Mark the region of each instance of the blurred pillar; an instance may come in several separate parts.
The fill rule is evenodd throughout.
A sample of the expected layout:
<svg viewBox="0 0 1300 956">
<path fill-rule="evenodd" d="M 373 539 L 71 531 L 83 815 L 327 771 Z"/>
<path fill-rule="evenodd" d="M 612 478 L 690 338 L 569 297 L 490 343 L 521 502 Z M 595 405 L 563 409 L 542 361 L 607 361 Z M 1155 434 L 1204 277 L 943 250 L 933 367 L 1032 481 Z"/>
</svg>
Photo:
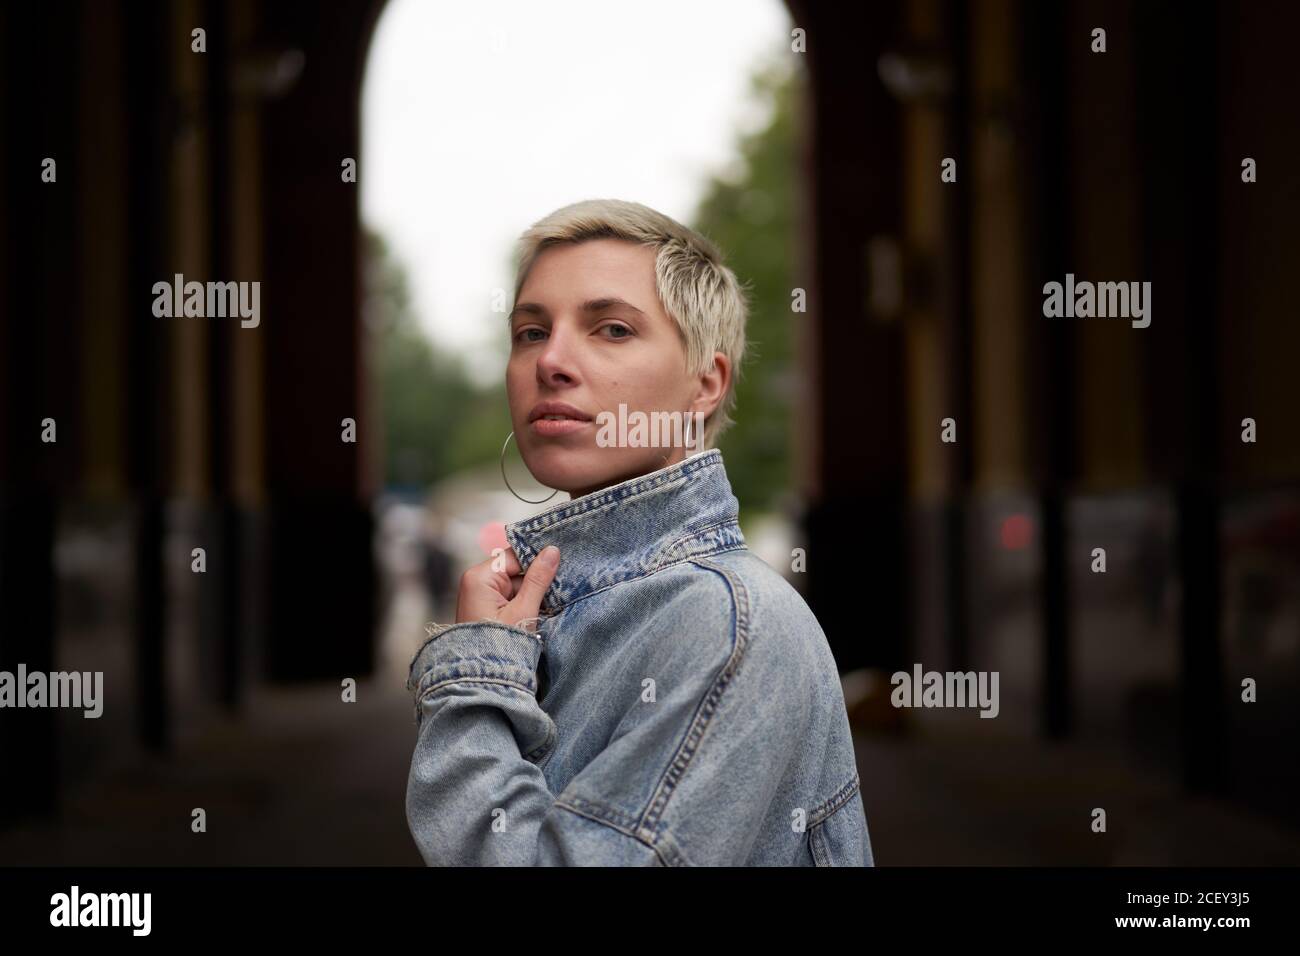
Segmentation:
<svg viewBox="0 0 1300 956">
<path fill-rule="evenodd" d="M 969 147 L 968 10 L 955 0 L 907 0 L 906 68 L 912 79 L 891 74 L 890 88 L 903 110 L 904 243 L 904 310 L 910 498 L 909 512 L 918 523 L 910 533 L 922 558 L 915 566 L 917 572 L 937 579 L 933 592 L 914 585 L 914 598 L 941 598 L 933 614 L 942 621 L 942 647 L 922 648 L 920 633 L 910 635 L 910 657 L 934 668 L 966 670 L 970 656 L 967 551 L 969 503 L 977 429 L 971 397 L 970 216 L 972 186 L 976 172 Z M 957 422 L 957 442 L 941 442 L 941 423 L 946 417 Z M 926 524 L 933 523 L 938 535 L 924 534 Z"/>
<path fill-rule="evenodd" d="M 807 599 L 820 620 L 841 670 L 872 666 L 893 670 L 905 666 L 908 633 L 906 505 L 907 451 L 903 406 L 904 356 L 900 323 L 902 204 L 900 109 L 879 78 L 879 64 L 899 35 L 901 8 L 897 2 L 832 7 L 799 0 L 788 0 L 795 26 L 806 30 L 809 95 L 804 118 L 804 203 L 802 285 L 808 292 L 809 310 L 798 343 L 808 391 L 802 398 L 799 458 L 808 559 Z"/>
<path fill-rule="evenodd" d="M 229 656 L 226 669 L 232 680 L 231 696 L 238 699 L 246 682 L 262 672 L 267 628 L 265 604 L 267 575 L 266 402 L 265 330 L 260 327 L 232 329 L 217 352 L 222 368 L 213 370 L 213 379 L 223 391 L 226 403 L 228 490 L 239 554 L 232 553 L 232 582 L 226 590 L 228 601 L 238 601 L 238 607 L 228 607 Z M 237 0 L 225 6 L 229 40 L 224 72 L 227 115 L 219 121 L 225 132 L 221 143 L 213 145 L 228 168 L 227 179 L 214 181 L 229 207 L 214 224 L 222 235 L 213 237 L 227 270 L 238 279 L 260 279 L 263 275 L 263 204 L 267 201 L 262 182 L 263 163 L 260 120 L 263 103 L 255 68 L 261 5 L 257 0 Z"/>
<path fill-rule="evenodd" d="M 314 4 L 274 4 L 262 9 L 267 62 L 290 65 L 301 55 L 301 74 L 264 106 L 262 130 L 264 191 L 267 195 L 261 309 L 266 362 L 266 460 L 270 518 L 268 674 L 274 679 L 338 678 L 371 672 L 376 590 L 366 449 L 376 437 L 366 429 L 360 281 L 359 185 L 341 179 L 344 158 L 359 160 L 359 91 L 369 38 L 381 4 L 373 0 L 349 0 L 331 5 L 329 16 L 321 16 Z M 357 422 L 356 444 L 342 441 L 344 418 Z"/>
<path fill-rule="evenodd" d="M 240 421 L 234 410 L 233 351 L 236 338 L 256 332 L 229 320 L 208 323 L 206 428 L 209 435 L 207 481 L 209 493 L 203 516 L 203 536 L 207 546 L 208 562 L 201 617 L 204 673 L 213 675 L 207 688 L 212 697 L 226 710 L 236 710 L 245 689 L 244 642 L 240 625 L 242 545 L 241 524 L 232 496 L 233 448 Z M 206 236 L 210 279 L 241 282 L 252 281 L 257 275 L 236 270 L 234 231 L 234 179 L 242 170 L 237 168 L 232 113 L 232 82 L 238 53 L 230 19 L 240 13 L 224 0 L 207 0 L 202 6 L 202 20 L 213 40 L 208 49 L 205 72 L 207 133 L 206 148 L 208 214 Z"/>
<path fill-rule="evenodd" d="M 5 134 L 0 241 L 0 433 L 0 670 L 50 671 L 56 669 L 56 582 L 53 553 L 59 498 L 76 466 L 81 427 L 76 384 L 80 376 L 79 311 L 72 274 L 77 262 L 77 209 L 79 157 L 77 149 L 76 70 L 46 68 L 45 49 L 77 48 L 81 36 L 74 4 L 56 3 L 7 5 L 0 16 L 0 67 Z M 0 717 L 0 822 L 55 808 L 59 783 L 58 711 L 50 708 L 6 709 Z M 42 182 L 43 160 L 54 159 L 54 182 Z M 57 442 L 43 442 L 44 420 L 52 418 Z"/>
<path fill-rule="evenodd" d="M 164 500 L 169 482 L 171 441 L 170 356 L 172 325 L 152 316 L 152 285 L 167 276 L 169 162 L 175 115 L 170 95 L 172 71 L 168 4 L 162 0 L 141 0 L 125 6 L 126 93 L 131 106 L 128 115 L 128 211 L 129 233 L 127 332 L 128 435 L 130 483 L 136 503 L 134 626 L 136 669 L 137 725 L 143 744 L 151 750 L 165 750 L 169 745 L 164 544 L 165 524 Z"/>
<path fill-rule="evenodd" d="M 1143 225 L 1148 241 L 1144 277 L 1151 281 L 1155 306 L 1151 326 L 1144 331 L 1149 406 L 1155 427 L 1150 436 L 1156 466 L 1174 482 L 1176 517 L 1176 563 L 1182 583 L 1181 629 L 1182 641 L 1182 749 L 1185 784 L 1193 791 L 1222 794 L 1226 786 L 1227 742 L 1221 635 L 1221 438 L 1223 398 L 1218 358 L 1220 330 L 1218 313 L 1221 252 L 1218 197 L 1227 184 L 1239 182 L 1240 166 L 1220 163 L 1218 151 L 1219 18 L 1203 11 L 1191 16 L 1180 5 L 1156 0 L 1136 6 L 1136 41 L 1145 52 L 1139 61 L 1138 89 L 1144 190 Z"/>
<path fill-rule="evenodd" d="M 1233 799 L 1300 824 L 1300 761 L 1285 759 L 1285 748 L 1300 736 L 1300 628 L 1292 617 L 1287 641 L 1285 588 L 1300 576 L 1296 515 L 1300 505 L 1300 417 L 1297 413 L 1296 361 L 1300 354 L 1300 324 L 1292 319 L 1295 308 L 1295 265 L 1300 259 L 1300 165 L 1288 160 L 1300 154 L 1300 123 L 1278 121 L 1278 106 L 1300 99 L 1300 72 L 1294 63 L 1293 38 L 1300 34 L 1300 5 L 1244 7 L 1219 4 L 1217 37 L 1220 45 L 1217 127 L 1218 234 L 1204 238 L 1219 253 L 1216 341 L 1221 393 L 1218 427 L 1225 519 L 1220 551 L 1224 614 L 1221 696 L 1225 707 L 1228 789 Z M 1267 527 L 1249 522 L 1267 538 L 1242 552 L 1233 530 L 1240 516 L 1256 509 L 1269 518 Z M 1242 442 L 1242 420 L 1252 417 L 1259 429 L 1256 443 Z M 1257 161 L 1256 183 L 1242 182 L 1242 162 L 1248 157 Z M 1258 681 L 1258 701 L 1241 701 L 1243 679 Z M 1299 594 L 1291 590 L 1292 614 Z"/>
<path fill-rule="evenodd" d="M 1072 322 L 1044 320 L 1041 291 L 1047 281 L 1061 281 L 1073 262 L 1068 233 L 1068 191 L 1074 162 L 1066 150 L 1066 57 L 1061 54 L 1072 43 L 1086 43 L 1087 37 L 1067 37 L 1062 6 L 1030 2 L 998 4 L 1012 15 L 1000 24 L 1006 34 L 1020 37 L 1013 49 L 1018 96 L 1005 104 L 1024 138 L 1023 167 L 1015 206 L 1019 211 L 1018 235 L 1035 237 L 1020 250 L 1023 271 L 1018 277 L 1013 306 L 1021 318 L 1025 355 L 1038 357 L 1024 364 L 1023 413 L 1017 420 L 1027 422 L 1026 471 L 1039 493 L 1041 574 L 1042 710 L 1043 731 L 1050 740 L 1065 737 L 1073 727 L 1071 660 L 1072 628 L 1066 513 L 1069 487 L 1077 472 L 1076 457 L 1077 426 L 1076 331 Z M 980 18 L 987 30 L 998 27 Z"/>
<path fill-rule="evenodd" d="M 230 559 L 219 516 L 222 421 L 223 413 L 212 374 L 214 345 L 232 323 L 231 319 L 183 317 L 160 321 L 169 327 L 171 433 L 165 539 L 176 541 L 176 548 L 164 556 L 163 585 L 180 610 L 173 618 L 177 625 L 167 634 L 168 684 L 176 720 L 212 701 L 222 702 L 226 678 L 222 649 L 224 615 L 223 592 Z M 166 208 L 166 265 L 159 278 L 181 274 L 186 282 L 224 281 L 233 277 L 218 272 L 211 225 L 219 214 L 212 184 L 220 172 L 212 157 L 223 130 L 218 129 L 213 74 L 224 64 L 229 41 L 222 28 L 220 9 L 199 0 L 171 0 L 167 9 L 166 49 L 171 68 L 168 158 L 169 190 Z M 193 549 L 203 548 L 205 570 L 198 574 L 191 570 Z M 205 30 L 204 53 L 193 51 L 193 29 Z"/>
<path fill-rule="evenodd" d="M 952 79 L 941 137 L 943 156 L 965 160 L 964 186 L 945 190 L 937 248 L 939 284 L 935 298 L 941 323 L 941 354 L 952 414 L 966 423 L 966 442 L 959 442 L 946 463 L 945 539 L 947 552 L 945 591 L 948 616 L 948 643 L 952 670 L 964 671 L 972 668 L 970 648 L 969 552 L 974 476 L 974 442 L 970 440 L 978 428 L 973 397 L 974 367 L 970 356 L 973 339 L 973 214 L 972 143 L 970 74 L 971 10 L 965 0 L 944 0 L 936 42 Z"/>
</svg>

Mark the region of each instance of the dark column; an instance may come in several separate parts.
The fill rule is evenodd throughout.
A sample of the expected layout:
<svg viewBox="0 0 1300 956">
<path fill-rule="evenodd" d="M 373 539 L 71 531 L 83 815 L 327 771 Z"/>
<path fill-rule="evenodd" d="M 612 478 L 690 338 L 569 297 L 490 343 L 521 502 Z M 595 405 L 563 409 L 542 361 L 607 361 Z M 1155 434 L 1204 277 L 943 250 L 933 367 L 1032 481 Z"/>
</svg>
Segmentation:
<svg viewBox="0 0 1300 956">
<path fill-rule="evenodd" d="M 203 514 L 207 567 L 200 614 L 201 638 L 207 691 L 226 709 L 236 709 L 242 697 L 245 651 L 240 624 L 240 557 L 243 549 L 239 514 L 232 499 L 232 452 L 236 422 L 232 394 L 232 335 L 249 333 L 238 322 L 220 321 L 208 324 L 208 378 L 209 478 L 211 495 Z M 207 51 L 207 98 L 210 232 L 209 240 L 211 277 L 218 281 L 252 281 L 259 277 L 234 275 L 233 255 L 231 85 L 232 56 L 225 0 L 209 0 L 202 11 L 209 39 Z"/>
<path fill-rule="evenodd" d="M 169 12 L 163 0 L 141 0 L 125 6 L 127 94 L 130 103 L 128 209 L 130 243 L 127 290 L 129 480 L 136 502 L 134 625 L 135 635 L 137 726 L 142 743 L 151 750 L 165 750 L 169 743 L 166 642 L 166 585 L 163 549 L 169 444 L 169 323 L 152 316 L 152 285 L 169 277 L 166 268 L 168 161 L 175 106 L 170 99 Z"/>
<path fill-rule="evenodd" d="M 75 286 L 78 174 L 75 52 L 79 41 L 75 5 L 57 3 L 8 5 L 3 13 L 0 55 L 3 59 L 5 161 L 3 180 L 4 208 L 0 223 L 3 240 L 0 341 L 0 601 L 0 670 L 52 671 L 56 665 L 56 579 L 52 556 L 63 477 L 75 472 L 79 430 L 79 357 L 74 346 L 79 303 Z M 54 810 L 59 786 L 57 709 L 37 708 L 0 711 L 0 771 L 6 782 L 0 789 L 0 824 L 26 813 Z M 55 419 L 57 443 L 42 442 L 42 419 Z M 56 182 L 42 182 L 43 158 L 55 159 Z"/>
<path fill-rule="evenodd" d="M 944 507 L 945 589 L 947 612 L 947 640 L 952 670 L 964 671 L 970 668 L 969 535 L 972 502 L 970 497 L 974 474 L 974 436 L 978 429 L 973 398 L 971 232 L 971 186 L 944 190 L 946 233 L 938 269 L 938 314 L 941 324 L 953 416 L 962 424 L 966 439 L 950 447 L 949 497 Z M 953 79 L 946 114 L 946 155 L 956 157 L 968 176 L 972 154 L 971 121 L 970 19 L 979 13 L 963 0 L 944 0 L 940 53 Z"/>
<path fill-rule="evenodd" d="M 810 302 L 802 354 L 810 392 L 803 481 L 807 510 L 803 521 L 808 557 L 806 598 L 823 626 L 841 671 L 868 666 L 896 669 L 905 663 L 907 628 L 906 447 L 902 407 L 903 359 L 901 330 L 895 320 L 868 316 L 867 244 L 876 237 L 896 243 L 901 233 L 900 109 L 878 78 L 877 63 L 898 36 L 899 8 L 893 3 L 831 7 L 791 0 L 796 25 L 807 30 L 810 95 L 804 126 L 806 196 L 803 275 Z"/>
<path fill-rule="evenodd" d="M 1031 447 L 1034 451 L 1034 480 L 1040 490 L 1041 608 L 1043 651 L 1043 727 L 1049 739 L 1067 736 L 1073 724 L 1069 660 L 1071 639 L 1068 539 L 1066 523 L 1067 487 L 1077 473 L 1075 450 L 1077 432 L 1074 328 L 1067 320 L 1027 322 L 1028 354 L 1041 358 L 1032 364 L 1028 375 Z M 1047 281 L 1059 281 L 1069 269 L 1068 186 L 1071 164 L 1064 148 L 1067 101 L 1064 69 L 1066 42 L 1084 42 L 1065 37 L 1063 11 L 1058 4 L 1023 3 L 1024 115 L 1027 169 L 1034 171 L 1026 185 L 1031 198 L 1024 204 L 1028 220 L 1024 234 L 1033 238 L 1026 273 L 1030 278 L 1025 294 L 1025 306 L 1031 317 L 1042 309 L 1039 292 Z"/>
<path fill-rule="evenodd" d="M 1149 373 L 1148 402 L 1155 427 L 1150 436 L 1157 465 L 1175 481 L 1176 563 L 1182 583 L 1182 746 L 1185 784 L 1195 792 L 1221 793 L 1226 780 L 1226 738 L 1220 629 L 1221 391 L 1217 359 L 1219 256 L 1218 198 L 1224 178 L 1237 175 L 1232 167 L 1219 167 L 1216 134 L 1218 68 L 1217 19 L 1207 8 L 1194 13 L 1175 3 L 1155 2 L 1135 7 L 1137 41 L 1145 53 L 1139 59 L 1139 107 L 1144 187 L 1145 277 L 1152 282 L 1153 301 L 1162 303 L 1144 335 Z"/>
<path fill-rule="evenodd" d="M 331 6 L 330 16 L 321 16 L 314 5 L 274 4 L 263 9 L 266 40 L 274 54 L 301 49 L 305 63 L 299 80 L 280 98 L 268 102 L 263 114 L 264 195 L 268 196 L 261 329 L 266 345 L 269 514 L 269 643 L 265 658 L 270 678 L 284 680 L 361 675 L 370 672 L 376 606 L 369 493 L 364 476 L 365 450 L 374 437 L 363 413 L 363 352 L 360 295 L 358 185 L 341 181 L 341 160 L 359 158 L 359 93 L 368 38 L 379 5 L 368 0 L 350 0 Z M 341 441 L 343 418 L 357 421 L 357 444 Z"/>
</svg>

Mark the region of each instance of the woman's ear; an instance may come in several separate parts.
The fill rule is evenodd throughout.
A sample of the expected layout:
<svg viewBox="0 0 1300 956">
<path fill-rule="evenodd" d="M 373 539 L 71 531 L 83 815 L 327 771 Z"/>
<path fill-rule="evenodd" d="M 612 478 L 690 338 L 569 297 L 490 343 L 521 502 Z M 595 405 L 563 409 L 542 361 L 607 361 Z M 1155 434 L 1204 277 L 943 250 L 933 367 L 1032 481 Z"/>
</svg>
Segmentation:
<svg viewBox="0 0 1300 956">
<path fill-rule="evenodd" d="M 712 366 L 699 377 L 699 383 L 694 403 L 694 411 L 703 412 L 706 418 L 718 407 L 726 393 L 730 383 L 731 369 L 730 361 L 723 352 L 715 352 Z"/>
</svg>

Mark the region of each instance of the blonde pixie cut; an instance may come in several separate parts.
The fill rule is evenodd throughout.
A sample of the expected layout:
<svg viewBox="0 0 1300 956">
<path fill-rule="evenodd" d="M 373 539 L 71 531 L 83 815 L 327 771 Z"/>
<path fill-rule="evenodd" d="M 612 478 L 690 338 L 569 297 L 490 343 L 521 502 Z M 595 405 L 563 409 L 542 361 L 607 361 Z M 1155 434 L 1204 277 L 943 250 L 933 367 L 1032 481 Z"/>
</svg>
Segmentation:
<svg viewBox="0 0 1300 956">
<path fill-rule="evenodd" d="M 721 254 L 708 239 L 665 215 L 639 203 L 610 199 L 593 199 L 562 207 L 532 225 L 518 240 L 515 302 L 538 255 L 549 246 L 610 237 L 656 248 L 656 292 L 664 310 L 676 323 L 686 348 L 688 372 L 699 376 L 712 368 L 714 351 L 722 352 L 730 361 L 732 373 L 727 392 L 705 422 L 702 448 L 713 448 L 719 435 L 734 422 L 730 415 L 735 403 L 735 387 L 746 348 L 745 333 L 749 307 L 749 292 L 723 262 Z"/>
</svg>

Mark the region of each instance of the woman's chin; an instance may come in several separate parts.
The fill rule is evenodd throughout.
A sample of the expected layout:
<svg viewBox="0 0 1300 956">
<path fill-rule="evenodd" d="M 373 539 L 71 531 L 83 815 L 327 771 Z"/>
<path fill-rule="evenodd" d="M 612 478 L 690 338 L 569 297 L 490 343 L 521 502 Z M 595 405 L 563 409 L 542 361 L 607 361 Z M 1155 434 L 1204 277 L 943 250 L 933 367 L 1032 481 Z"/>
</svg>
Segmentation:
<svg viewBox="0 0 1300 956">
<path fill-rule="evenodd" d="M 555 448 L 535 449 L 524 460 L 534 478 L 543 485 L 563 491 L 576 498 L 590 491 L 620 482 L 636 475 L 655 470 L 658 466 L 657 459 L 641 461 L 645 456 L 627 454 L 627 449 L 618 450 L 597 448 L 579 450 Z"/>
</svg>

